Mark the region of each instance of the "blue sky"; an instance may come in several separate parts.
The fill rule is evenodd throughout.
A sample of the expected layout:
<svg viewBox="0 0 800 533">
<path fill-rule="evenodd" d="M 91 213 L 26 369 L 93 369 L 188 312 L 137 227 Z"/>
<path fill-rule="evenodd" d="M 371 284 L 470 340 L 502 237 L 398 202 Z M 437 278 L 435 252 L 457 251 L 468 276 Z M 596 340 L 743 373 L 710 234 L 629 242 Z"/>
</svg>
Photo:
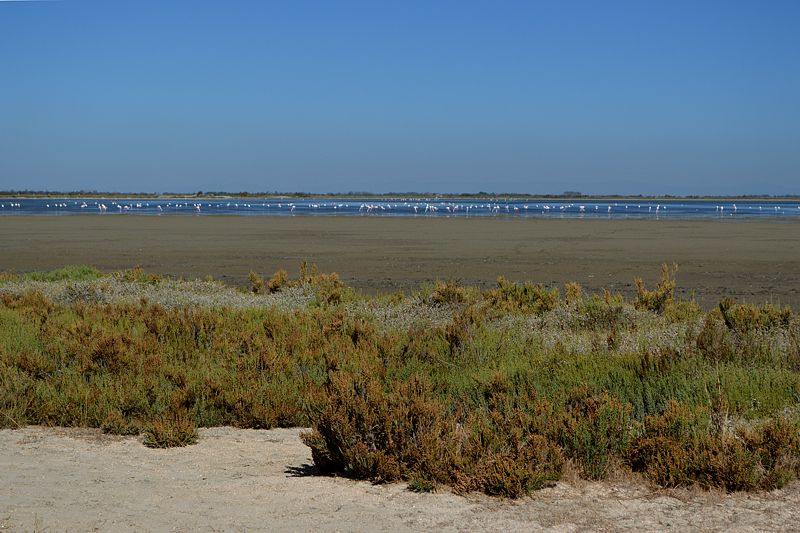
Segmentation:
<svg viewBox="0 0 800 533">
<path fill-rule="evenodd" d="M 800 1 L 592 1 L 525 2 L 415 1 L 394 2 L 96 1 L 64 0 L 49 2 L 0 2 L 0 189 L 143 191 L 424 191 L 439 192 L 504 191 L 542 193 L 699 194 L 800 193 Z"/>
</svg>

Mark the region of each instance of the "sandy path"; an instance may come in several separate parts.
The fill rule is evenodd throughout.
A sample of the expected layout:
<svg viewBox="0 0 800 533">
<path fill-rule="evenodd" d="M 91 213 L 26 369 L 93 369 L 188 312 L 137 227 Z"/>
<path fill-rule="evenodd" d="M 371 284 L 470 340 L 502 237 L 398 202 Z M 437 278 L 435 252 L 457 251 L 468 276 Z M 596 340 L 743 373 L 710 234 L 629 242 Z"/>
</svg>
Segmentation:
<svg viewBox="0 0 800 533">
<path fill-rule="evenodd" d="M 0 530 L 25 531 L 127 531 L 260 530 L 276 531 L 401 530 L 470 530 L 527 531 L 545 529 L 561 531 L 608 530 L 694 530 L 783 531 L 800 528 L 800 484 L 768 494 L 724 494 L 693 491 L 655 491 L 628 483 L 561 483 L 518 501 L 504 501 L 477 495 L 462 498 L 444 491 L 434 494 L 412 494 L 403 484 L 376 486 L 344 479 L 313 476 L 308 448 L 300 443 L 297 429 L 262 431 L 222 428 L 204 429 L 198 444 L 184 449 L 154 450 L 144 447 L 139 439 L 106 436 L 95 430 L 28 427 L 20 430 L 0 430 Z"/>
</svg>

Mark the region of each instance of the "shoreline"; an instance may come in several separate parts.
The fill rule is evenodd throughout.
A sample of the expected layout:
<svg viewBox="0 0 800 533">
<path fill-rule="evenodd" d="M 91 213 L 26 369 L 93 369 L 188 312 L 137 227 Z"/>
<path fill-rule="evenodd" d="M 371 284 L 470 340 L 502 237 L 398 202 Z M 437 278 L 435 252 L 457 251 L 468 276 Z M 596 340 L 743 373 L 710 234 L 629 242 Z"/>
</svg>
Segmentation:
<svg viewBox="0 0 800 533">
<path fill-rule="evenodd" d="M 304 193 L 300 192 L 288 193 L 231 193 L 227 192 L 215 193 L 147 193 L 125 192 L 97 192 L 93 193 L 73 192 L 51 192 L 14 194 L 14 191 L 0 191 L 0 199 L 12 198 L 17 199 L 75 198 L 170 198 L 208 198 L 251 198 L 278 199 L 282 198 L 297 199 L 302 198 L 313 199 L 317 198 L 340 199 L 379 199 L 417 198 L 426 199 L 432 198 L 441 199 L 514 199 L 537 200 L 670 200 L 674 201 L 735 200 L 746 201 L 755 200 L 800 201 L 800 194 L 771 196 L 753 195 L 691 195 L 687 196 L 677 195 L 576 195 L 508 193 L 488 193 L 484 194 L 474 193 L 461 193 L 405 192 L 352 194 L 342 193 Z"/>
</svg>

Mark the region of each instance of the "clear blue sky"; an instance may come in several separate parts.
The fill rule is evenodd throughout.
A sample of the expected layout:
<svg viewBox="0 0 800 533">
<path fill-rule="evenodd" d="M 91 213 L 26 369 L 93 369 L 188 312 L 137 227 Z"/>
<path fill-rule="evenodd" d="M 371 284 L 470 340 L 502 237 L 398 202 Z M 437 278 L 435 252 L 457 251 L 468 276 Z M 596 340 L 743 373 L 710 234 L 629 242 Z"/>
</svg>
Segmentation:
<svg viewBox="0 0 800 533">
<path fill-rule="evenodd" d="M 417 191 L 450 192 L 485 191 L 674 194 L 800 193 L 800 1 L 471 1 L 125 1 L 66 0 L 49 2 L 0 1 L 0 189 L 147 191 Z"/>
</svg>

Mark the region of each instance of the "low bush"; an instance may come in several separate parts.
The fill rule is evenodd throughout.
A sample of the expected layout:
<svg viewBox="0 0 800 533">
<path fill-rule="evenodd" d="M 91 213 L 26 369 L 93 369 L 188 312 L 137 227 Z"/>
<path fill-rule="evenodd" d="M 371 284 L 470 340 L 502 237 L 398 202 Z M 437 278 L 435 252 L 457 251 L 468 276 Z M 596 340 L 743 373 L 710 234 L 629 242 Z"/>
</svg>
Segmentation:
<svg viewBox="0 0 800 533">
<path fill-rule="evenodd" d="M 565 284 L 565 303 L 574 305 L 580 302 L 583 298 L 583 290 L 580 284 L 576 282 L 569 282 Z"/>
<path fill-rule="evenodd" d="M 419 377 L 386 385 L 361 373 L 353 374 L 334 372 L 325 387 L 323 409 L 312 416 L 313 431 L 303 434 L 303 440 L 311 449 L 313 459 L 320 471 L 379 482 L 410 479 L 418 486 L 431 487 L 438 483 L 447 484 L 462 492 L 480 490 L 488 494 L 518 497 L 559 478 L 563 462 L 560 450 L 544 436 L 530 430 L 541 426 L 542 420 L 533 422 L 531 415 L 517 410 L 507 413 L 494 410 L 467 415 L 451 410 L 437 399 L 429 382 Z M 391 387 L 387 392 L 383 385 Z"/>
<path fill-rule="evenodd" d="M 283 288 L 289 286 L 290 282 L 288 274 L 285 270 L 279 269 L 281 270 L 276 271 L 273 275 L 269 280 L 267 285 L 267 289 L 269 293 L 275 293 L 279 291 Z"/>
<path fill-rule="evenodd" d="M 527 282 L 522 284 L 511 282 L 501 276 L 497 280 L 498 287 L 485 293 L 484 297 L 492 308 L 507 313 L 521 312 L 522 313 L 541 314 L 551 311 L 559 305 L 559 292 L 558 288 L 546 289 L 543 285 Z"/>
<path fill-rule="evenodd" d="M 645 418 L 643 434 L 633 443 L 629 456 L 630 465 L 661 486 L 673 487 L 697 484 L 706 488 L 720 488 L 731 491 L 781 488 L 798 474 L 798 463 L 800 448 L 800 427 L 779 418 L 745 427 L 731 429 L 716 427 L 708 410 L 702 407 L 692 408 L 672 401 L 663 414 Z"/>
<path fill-rule="evenodd" d="M 307 263 L 303 261 L 300 265 L 299 277 L 295 280 L 290 279 L 285 270 L 278 270 L 267 282 L 265 287 L 263 278 L 252 270 L 248 276 L 250 284 L 250 292 L 257 294 L 265 293 L 274 294 L 285 288 L 305 287 L 311 290 L 317 298 L 313 301 L 318 305 L 335 305 L 341 303 L 347 298 L 352 297 L 352 291 L 349 291 L 336 273 L 320 273 L 316 265 Z"/>
<path fill-rule="evenodd" d="M 160 275 L 146 272 L 142 267 L 137 265 L 133 268 L 118 272 L 113 273 L 112 276 L 120 280 L 131 282 L 146 284 L 157 284 L 163 279 Z"/>
<path fill-rule="evenodd" d="M 726 298 L 721 301 L 718 307 L 721 317 L 727 328 L 738 333 L 768 330 L 773 328 L 788 327 L 792 319 L 792 310 L 787 307 L 780 308 L 769 304 L 760 305 L 744 304 L 738 304 L 733 299 Z"/>
<path fill-rule="evenodd" d="M 668 304 L 674 301 L 674 291 L 676 287 L 675 275 L 678 270 L 678 265 L 674 263 L 671 269 L 666 263 L 662 267 L 661 278 L 658 284 L 654 290 L 648 290 L 645 284 L 641 278 L 635 278 L 635 283 L 637 295 L 634 301 L 634 306 L 639 309 L 643 309 L 658 313 L 662 313 Z"/>
<path fill-rule="evenodd" d="M 467 300 L 467 291 L 456 281 L 451 279 L 446 281 L 437 281 L 433 287 L 428 301 L 433 305 L 441 306 L 443 305 L 463 303 Z"/>
<path fill-rule="evenodd" d="M 622 403 L 605 393 L 593 395 L 586 386 L 575 389 L 571 394 L 561 415 L 561 422 L 555 437 L 568 456 L 576 461 L 586 478 L 596 480 L 605 478 L 610 464 L 616 458 L 622 457 L 627 451 L 633 438 L 633 430 L 632 407 Z"/>
<path fill-rule="evenodd" d="M 153 448 L 165 448 L 186 446 L 196 443 L 198 436 L 196 427 L 193 421 L 184 413 L 173 413 L 152 421 L 144 429 L 144 436 L 143 441 L 144 445 Z"/>
<path fill-rule="evenodd" d="M 621 327 L 627 327 L 628 324 L 625 316 L 624 301 L 620 298 L 613 297 L 610 293 L 606 292 L 603 296 L 594 295 L 582 301 L 578 307 L 578 320 L 575 326 L 581 328 L 592 329 L 615 330 Z"/>
<path fill-rule="evenodd" d="M 734 359 L 736 355 L 736 348 L 733 336 L 721 321 L 710 314 L 704 318 L 701 329 L 696 338 L 696 347 L 703 356 L 714 361 L 729 361 Z"/>
<path fill-rule="evenodd" d="M 254 271 L 250 271 L 248 275 L 248 279 L 250 283 L 250 291 L 255 294 L 261 294 L 264 289 L 264 282 L 262 278 Z"/>
<path fill-rule="evenodd" d="M 67 266 L 61 269 L 41 273 L 37 272 L 30 273 L 25 276 L 29 279 L 36 281 L 45 281 L 49 282 L 65 280 L 72 281 L 83 281 L 100 279 L 104 274 L 92 266 L 79 265 Z"/>
</svg>

